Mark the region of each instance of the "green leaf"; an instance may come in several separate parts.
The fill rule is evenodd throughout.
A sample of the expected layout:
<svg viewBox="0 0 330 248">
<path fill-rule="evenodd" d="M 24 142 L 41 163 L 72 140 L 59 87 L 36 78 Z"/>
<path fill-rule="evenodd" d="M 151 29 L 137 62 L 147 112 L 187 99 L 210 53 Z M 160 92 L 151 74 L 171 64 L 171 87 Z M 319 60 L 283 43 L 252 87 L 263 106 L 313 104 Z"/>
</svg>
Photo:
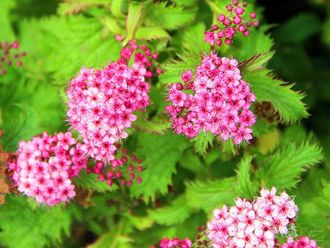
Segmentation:
<svg viewBox="0 0 330 248">
<path fill-rule="evenodd" d="M 102 182 L 98 179 L 96 174 L 86 174 L 88 173 L 84 170 L 80 172 L 79 176 L 74 178 L 74 184 L 84 189 L 91 190 L 91 191 L 104 192 L 114 191 L 119 188 L 118 187 L 117 185 L 109 186 L 106 182 Z"/>
<path fill-rule="evenodd" d="M 193 55 L 198 58 L 203 53 L 207 53 L 210 51 L 210 47 L 204 40 L 205 25 L 203 23 L 199 23 L 186 29 L 183 34 L 183 48 Z"/>
<path fill-rule="evenodd" d="M 223 46 L 220 50 L 228 56 L 232 56 L 239 61 L 243 61 L 248 59 L 258 54 L 268 53 L 271 49 L 273 45 L 273 39 L 269 36 L 271 35 L 266 33 L 269 28 L 268 26 L 261 26 L 256 30 L 252 30 L 248 37 L 239 34 L 235 37 L 232 45 L 228 48 L 227 46 Z"/>
<path fill-rule="evenodd" d="M 189 7 L 197 4 L 197 0 L 172 0 L 172 2 L 179 6 Z"/>
<path fill-rule="evenodd" d="M 140 40 L 146 40 L 161 39 L 170 40 L 171 38 L 170 36 L 163 28 L 159 27 L 139 27 L 136 32 L 135 37 L 135 39 Z"/>
<path fill-rule="evenodd" d="M 1 0 L 0 3 L 0 27 L 1 25 L 0 33 L 1 41 L 5 41 L 12 42 L 14 41 L 15 37 L 14 31 L 12 27 L 10 15 L 10 12 L 16 5 L 15 1 L 7 0 Z"/>
<path fill-rule="evenodd" d="M 169 123 L 165 120 L 160 121 L 148 120 L 144 119 L 147 118 L 141 114 L 136 114 L 138 115 L 138 119 L 133 123 L 134 128 L 138 130 L 140 130 L 151 133 L 158 134 L 164 134 L 170 127 L 170 123 Z"/>
<path fill-rule="evenodd" d="M 196 11 L 192 9 L 183 9 L 182 7 L 174 6 L 170 6 L 172 5 L 166 6 L 166 2 L 161 2 L 157 4 L 149 4 L 146 10 L 146 18 L 145 23 L 149 26 L 158 26 L 167 29 L 171 30 L 176 29 L 192 22 L 195 17 Z"/>
<path fill-rule="evenodd" d="M 164 72 L 164 73 L 160 75 L 159 80 L 161 83 L 165 84 L 169 84 L 181 81 L 181 74 L 187 70 L 192 69 L 193 71 L 200 62 L 201 56 L 200 54 L 198 57 L 192 55 L 186 54 L 182 55 L 177 55 L 179 56 L 179 60 L 173 60 L 169 63 L 163 66 Z"/>
<path fill-rule="evenodd" d="M 286 43 L 296 43 L 305 41 L 308 38 L 320 31 L 321 23 L 319 19 L 315 14 L 309 13 L 303 13 L 293 17 L 289 21 L 282 25 L 280 27 L 275 33 L 275 36 L 279 42 Z"/>
<path fill-rule="evenodd" d="M 141 184 L 134 184 L 131 188 L 131 195 L 137 197 L 142 195 L 144 199 L 147 203 L 150 199 L 154 202 L 157 192 L 163 194 L 167 193 L 168 187 L 171 183 L 173 174 L 176 170 L 175 166 L 180 158 L 183 151 L 188 145 L 188 144 L 183 137 L 169 133 L 162 135 L 149 134 L 145 133 L 140 133 L 138 136 L 138 146 L 137 150 L 138 156 L 144 159 L 143 165 L 145 169 L 141 174 L 143 180 Z"/>
<path fill-rule="evenodd" d="M 317 241 L 318 246 L 323 247 L 330 247 L 330 241 L 329 237 L 330 227 L 330 222 L 329 218 L 330 208 L 330 188 L 329 173 L 324 170 L 313 170 L 304 181 L 300 183 L 298 188 L 293 191 L 290 195 L 295 195 L 295 202 L 299 208 L 299 214 L 296 223 L 295 223 L 299 236 L 307 236 Z"/>
<path fill-rule="evenodd" d="M 126 235 L 120 235 L 122 234 L 116 235 L 118 234 L 111 232 L 109 232 L 100 236 L 98 240 L 92 244 L 87 246 L 87 248 L 128 248 L 133 247 L 131 244 L 133 240 L 128 236 Z"/>
<path fill-rule="evenodd" d="M 196 173 L 200 173 L 200 171 L 204 169 L 203 165 L 198 155 L 196 155 L 193 151 L 193 149 L 186 149 L 181 157 L 180 161 L 180 165 L 184 168 Z"/>
<path fill-rule="evenodd" d="M 264 69 L 263 70 L 249 71 L 244 71 L 243 74 L 244 79 L 248 82 L 251 87 L 251 91 L 256 95 L 257 101 L 267 101 L 271 102 L 275 109 L 280 114 L 281 120 L 286 123 L 291 123 L 299 120 L 308 116 L 308 114 L 302 101 L 304 96 L 301 94 L 292 90 L 293 84 L 287 84 L 280 80 L 273 78 L 270 70 Z"/>
<path fill-rule="evenodd" d="M 141 19 L 143 12 L 144 6 L 142 3 L 138 4 L 133 2 L 130 2 L 128 9 L 128 14 L 126 20 L 126 27 L 127 35 L 125 40 L 125 44 L 126 43 L 134 38 L 136 30 Z"/>
<path fill-rule="evenodd" d="M 38 206 L 34 209 L 30 208 L 23 197 L 17 197 L 11 196 L 6 199 L 6 204 L 0 207 L 0 243 L 6 247 L 11 248 L 23 247 L 28 248 L 41 248 L 56 242 L 57 243 L 61 241 L 63 234 L 70 236 L 70 228 L 73 216 L 72 215 L 74 209 L 73 205 L 71 208 L 72 210 L 59 207 L 59 206 L 50 208 L 46 207 L 43 208 Z"/>
<path fill-rule="evenodd" d="M 255 55 L 252 57 L 246 60 L 245 60 L 238 65 L 241 71 L 253 71 L 263 69 L 268 62 L 273 56 L 275 52 L 273 51 L 269 52 Z"/>
<path fill-rule="evenodd" d="M 204 156 L 205 154 L 206 156 L 207 150 L 208 148 L 212 147 L 214 138 L 211 132 L 205 132 L 207 133 L 201 132 L 200 132 L 198 136 L 193 139 L 194 143 L 195 151 L 199 154 Z"/>
<path fill-rule="evenodd" d="M 258 188 L 258 185 L 257 185 L 252 181 L 250 173 L 251 167 L 251 163 L 253 158 L 254 157 L 250 155 L 246 155 L 240 162 L 238 166 L 237 175 L 237 190 L 238 194 L 242 197 L 249 198 L 253 197 L 257 192 Z"/>
<path fill-rule="evenodd" d="M 295 187 L 300 180 L 301 174 L 306 170 L 320 162 L 323 158 L 322 149 L 316 144 L 312 144 L 308 142 L 300 145 L 292 144 L 292 143 L 284 146 L 276 151 L 270 156 L 268 156 L 263 159 L 261 168 L 258 172 L 259 177 L 264 185 L 265 186 L 270 187 L 275 186 L 281 189 L 289 189 Z"/>
<path fill-rule="evenodd" d="M 124 16 L 123 13 L 125 9 L 126 7 L 127 9 L 128 4 L 128 0 L 112 0 L 110 8 L 112 13 L 115 17 L 122 17 Z"/>
<path fill-rule="evenodd" d="M 163 225 L 170 225 L 182 223 L 192 214 L 193 210 L 186 204 L 186 200 L 184 196 L 179 196 L 168 206 L 167 206 L 153 210 L 148 211 L 149 217 L 155 221 L 156 222 Z"/>
<path fill-rule="evenodd" d="M 100 6 L 105 7 L 109 5 L 111 1 L 109 0 L 78 0 L 80 1 L 74 0 L 65 0 L 64 3 L 62 3 L 60 4 L 58 9 L 57 12 L 59 15 L 70 15 L 80 13 L 92 7 Z"/>
<path fill-rule="evenodd" d="M 234 200 L 236 193 L 236 186 L 235 188 L 236 178 L 226 178 L 226 179 L 204 182 L 197 181 L 188 183 L 186 185 L 186 201 L 189 206 L 193 208 L 202 209 L 207 212 L 217 207 L 220 207 L 225 204 L 232 204 Z"/>
</svg>

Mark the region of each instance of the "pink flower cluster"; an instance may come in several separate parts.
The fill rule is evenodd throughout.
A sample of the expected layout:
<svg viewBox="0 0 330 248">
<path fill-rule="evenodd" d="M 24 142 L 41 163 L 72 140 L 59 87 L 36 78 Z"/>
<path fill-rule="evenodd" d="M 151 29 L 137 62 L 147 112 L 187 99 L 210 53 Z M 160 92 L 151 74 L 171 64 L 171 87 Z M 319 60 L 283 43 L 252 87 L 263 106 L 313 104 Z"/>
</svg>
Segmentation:
<svg viewBox="0 0 330 248">
<path fill-rule="evenodd" d="M 168 238 L 163 238 L 160 242 L 159 247 L 162 248 L 190 248 L 192 246 L 192 242 L 191 240 L 186 238 L 186 239 L 181 240 L 177 238 L 170 239 Z"/>
<path fill-rule="evenodd" d="M 26 52 L 18 53 L 19 45 L 18 41 L 14 41 L 13 43 L 5 42 L 0 42 L 0 51 L 2 54 L 0 53 L 0 70 L 2 75 L 4 75 L 7 73 L 6 66 L 12 66 L 14 62 L 17 67 L 22 66 L 23 64 L 21 60 L 22 57 L 26 56 Z M 13 48 L 15 52 L 15 54 L 12 54 Z"/>
<path fill-rule="evenodd" d="M 59 133 L 53 136 L 49 136 L 45 131 L 41 137 L 35 137 L 30 141 L 27 142 L 23 141 L 19 143 L 19 147 L 17 151 L 17 160 L 8 166 L 13 173 L 13 180 L 17 185 L 19 191 L 25 193 L 27 196 L 35 198 L 37 202 L 52 205 L 67 201 L 75 196 L 75 188 L 70 179 L 78 174 L 81 169 L 86 167 L 87 160 L 84 157 L 84 152 L 80 143 L 77 143 L 70 132 L 64 133 Z"/>
<path fill-rule="evenodd" d="M 118 183 L 123 186 L 131 186 L 135 180 L 138 184 L 142 182 L 142 178 L 138 175 L 143 169 L 142 165 L 141 167 L 142 160 L 138 158 L 133 154 L 131 156 L 127 156 L 127 150 L 122 148 L 121 152 L 123 156 L 119 160 L 119 158 L 114 159 L 108 167 L 101 161 L 97 162 L 94 168 L 90 167 L 86 168 L 88 173 L 93 173 L 97 174 L 100 181 L 106 181 L 109 186 L 111 186 L 115 183 Z M 123 166 L 127 164 L 129 166 Z"/>
<path fill-rule="evenodd" d="M 128 136 L 126 129 L 129 128 L 136 119 L 135 111 L 144 109 L 149 103 L 149 85 L 146 81 L 146 77 L 151 77 L 152 73 L 148 68 L 152 65 L 150 59 L 158 57 L 151 53 L 146 47 L 142 46 L 143 53 L 137 51 L 139 46 L 133 42 L 130 42 L 130 46 L 122 49 L 120 60 L 111 63 L 105 68 L 101 70 L 91 69 L 82 69 L 79 75 L 71 81 L 70 86 L 67 91 L 68 101 L 68 109 L 67 113 L 70 124 L 73 128 L 79 132 L 87 149 L 87 153 L 96 160 L 108 162 L 114 160 L 117 148 L 116 143 Z M 134 52 L 134 63 L 131 68 L 128 63 Z"/>
<path fill-rule="evenodd" d="M 296 241 L 291 237 L 288 238 L 287 242 L 281 245 L 281 248 L 318 248 L 316 241 L 313 240 L 307 237 L 301 236 L 303 237 L 299 237 Z"/>
<path fill-rule="evenodd" d="M 185 84 L 177 83 L 170 86 L 168 100 L 172 104 L 166 107 L 166 112 L 171 116 L 172 127 L 177 134 L 183 134 L 190 138 L 197 136 L 201 131 L 206 132 L 208 131 L 224 140 L 232 138 L 236 144 L 252 139 L 252 127 L 255 122 L 255 116 L 249 109 L 256 96 L 250 92 L 248 84 L 242 80 L 238 66 L 238 62 L 234 59 L 230 59 L 225 57 L 219 57 L 213 53 L 204 57 L 201 65 L 197 67 L 195 79 L 193 79 L 193 73 L 189 70 L 182 75 L 182 79 Z"/>
<path fill-rule="evenodd" d="M 216 209 L 214 212 L 214 217 L 207 225 L 206 233 L 212 247 L 222 248 L 229 247 L 243 248 L 244 247 L 249 248 L 256 247 L 260 248 L 275 247 L 277 234 L 287 234 L 289 225 L 294 224 L 295 218 L 297 216 L 298 208 L 290 197 L 284 192 L 279 195 L 276 195 L 276 189 L 272 187 L 271 191 L 263 189 L 260 192 L 260 196 L 253 203 L 244 199 L 236 199 L 236 205 L 229 208 L 225 206 L 221 209 Z"/>
<path fill-rule="evenodd" d="M 211 45 L 217 44 L 215 45 L 220 46 L 224 43 L 228 45 L 232 44 L 232 40 L 238 32 L 242 33 L 244 36 L 248 36 L 250 33 L 249 29 L 254 26 L 255 27 L 259 25 L 259 21 L 255 20 L 256 16 L 256 12 L 250 12 L 250 21 L 244 21 L 243 17 L 248 3 L 244 2 L 240 5 L 238 0 L 232 0 L 232 4 L 227 5 L 226 8 L 228 15 L 222 14 L 218 16 L 218 21 L 220 22 L 220 26 L 218 25 L 212 25 L 211 30 L 205 33 L 205 41 Z"/>
</svg>

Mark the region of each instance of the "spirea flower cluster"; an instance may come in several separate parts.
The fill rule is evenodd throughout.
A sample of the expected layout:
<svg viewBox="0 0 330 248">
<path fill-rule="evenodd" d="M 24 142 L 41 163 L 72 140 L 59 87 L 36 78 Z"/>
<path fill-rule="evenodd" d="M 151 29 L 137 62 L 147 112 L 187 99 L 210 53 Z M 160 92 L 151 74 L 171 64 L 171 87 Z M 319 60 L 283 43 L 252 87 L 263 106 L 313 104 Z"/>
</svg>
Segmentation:
<svg viewBox="0 0 330 248">
<path fill-rule="evenodd" d="M 190 248 L 192 246 L 192 242 L 191 240 L 186 238 L 181 240 L 177 238 L 170 239 L 168 238 L 163 238 L 160 242 L 159 247 L 162 248 Z"/>
<path fill-rule="evenodd" d="M 213 53 L 204 57 L 201 65 L 197 67 L 195 79 L 191 70 L 186 71 L 181 77 L 185 84 L 178 83 L 171 85 L 169 90 L 168 99 L 171 103 L 166 109 L 172 123 L 172 127 L 177 134 L 183 134 L 190 138 L 197 136 L 201 131 L 206 132 L 208 131 L 224 140 L 232 138 L 235 144 L 239 144 L 244 140 L 249 141 L 252 137 L 252 127 L 255 122 L 255 115 L 249 110 L 253 101 L 255 101 L 255 97 L 246 82 L 242 80 L 237 60 L 224 57 L 220 57 Z"/>
<path fill-rule="evenodd" d="M 295 242 L 294 239 L 291 237 L 289 237 L 286 243 L 282 244 L 281 248 L 318 248 L 316 241 L 313 240 L 308 237 L 307 237 L 301 236 L 303 237 L 299 237 Z"/>
<path fill-rule="evenodd" d="M 7 73 L 6 67 L 14 65 L 19 67 L 23 65 L 21 58 L 25 57 L 27 52 L 24 52 L 18 53 L 19 45 L 18 41 L 14 41 L 13 43 L 5 42 L 0 42 L 0 71 L 2 75 L 8 74 Z"/>
<path fill-rule="evenodd" d="M 208 223 L 206 233 L 212 247 L 223 248 L 228 247 L 247 248 L 258 247 L 260 248 L 275 247 L 276 239 L 276 234 L 287 234 L 289 226 L 294 224 L 298 209 L 293 200 L 284 192 L 279 195 L 276 195 L 276 187 L 269 190 L 261 189 L 260 196 L 253 203 L 244 199 L 236 199 L 236 205 L 229 208 L 226 206 L 220 209 L 215 209 L 213 219 Z"/>
<path fill-rule="evenodd" d="M 67 113 L 71 127 L 78 131 L 82 138 L 87 148 L 87 153 L 96 160 L 108 162 L 114 160 L 117 148 L 116 143 L 128 136 L 126 129 L 130 127 L 137 117 L 133 114 L 137 110 L 141 110 L 149 105 L 149 85 L 146 81 L 146 78 L 151 77 L 152 73 L 148 68 L 152 65 L 150 60 L 157 57 L 156 55 L 151 53 L 146 47 L 142 47 L 142 52 L 138 52 L 139 46 L 132 41 L 129 47 L 123 48 L 120 59 L 118 61 L 110 63 L 106 68 L 100 70 L 92 69 L 82 69 L 79 75 L 70 82 L 70 86 L 67 91 L 68 101 L 68 111 Z M 131 67 L 127 64 L 134 52 L 134 63 Z"/>
<path fill-rule="evenodd" d="M 220 46 L 224 43 L 228 45 L 232 44 L 232 40 L 237 33 L 241 33 L 245 36 L 248 36 L 250 33 L 249 29 L 252 27 L 255 27 L 259 25 L 259 23 L 256 19 L 256 13 L 251 11 L 249 18 L 250 20 L 246 21 L 243 19 L 247 19 L 244 16 L 246 11 L 247 3 L 243 1 L 242 6 L 238 0 L 232 0 L 232 4 L 226 5 L 227 14 L 220 14 L 218 17 L 219 25 L 213 25 L 210 31 L 206 32 L 204 36 L 205 41 L 211 45 L 215 45 Z"/>
<path fill-rule="evenodd" d="M 45 203 L 49 205 L 54 205 L 59 203 L 68 201 L 75 196 L 75 187 L 72 183 L 71 178 L 77 175 L 81 169 L 86 167 L 87 162 L 84 156 L 82 145 L 75 140 L 70 132 L 63 133 L 59 133 L 53 136 L 49 136 L 45 131 L 41 137 L 35 137 L 30 141 L 23 141 L 19 143 L 19 147 L 17 151 L 17 157 L 16 161 L 10 164 L 10 168 L 13 172 L 13 179 L 17 186 L 19 191 L 24 193 L 30 197 L 34 197 L 38 203 Z"/>
<path fill-rule="evenodd" d="M 98 161 L 94 167 L 88 167 L 86 172 L 97 174 L 100 181 L 106 181 L 109 186 L 111 186 L 115 183 L 119 184 L 122 186 L 131 186 L 134 182 L 141 183 L 143 179 L 139 175 L 143 168 L 141 164 L 142 160 L 138 158 L 133 154 L 128 157 L 128 150 L 125 149 L 121 149 L 122 157 L 114 159 L 108 167 L 104 162 Z M 129 166 L 123 166 L 127 164 Z"/>
</svg>

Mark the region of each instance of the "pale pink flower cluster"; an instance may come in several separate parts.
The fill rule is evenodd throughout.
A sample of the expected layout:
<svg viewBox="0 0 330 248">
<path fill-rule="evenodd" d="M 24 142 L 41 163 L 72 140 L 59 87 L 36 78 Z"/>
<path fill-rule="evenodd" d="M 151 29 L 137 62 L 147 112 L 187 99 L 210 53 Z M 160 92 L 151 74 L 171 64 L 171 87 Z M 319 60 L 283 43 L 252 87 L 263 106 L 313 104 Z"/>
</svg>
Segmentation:
<svg viewBox="0 0 330 248">
<path fill-rule="evenodd" d="M 190 138 L 197 136 L 201 131 L 205 132 L 209 131 L 213 134 L 219 136 L 223 141 L 233 137 L 234 143 L 238 144 L 245 140 L 247 141 L 252 139 L 252 127 L 255 122 L 255 115 L 249 110 L 253 101 L 255 101 L 255 97 L 246 82 L 242 80 L 237 60 L 219 56 L 213 53 L 204 57 L 201 65 L 197 67 L 196 74 L 194 80 L 192 71 L 188 70 L 181 76 L 185 84 L 177 83 L 171 85 L 168 96 L 168 100 L 172 104 L 166 107 L 166 112 L 171 116 L 172 127 L 177 134 L 183 134 Z"/>
<path fill-rule="evenodd" d="M 299 237 L 296 241 L 291 237 L 288 238 L 287 242 L 281 245 L 281 248 L 318 248 L 316 241 L 313 240 L 308 237 L 301 236 L 303 237 Z"/>
<path fill-rule="evenodd" d="M 210 243 L 211 247 L 216 248 L 234 247 L 237 248 L 252 248 L 256 247 L 260 248 L 275 247 L 276 239 L 276 234 L 288 234 L 288 227 L 293 224 L 297 215 L 298 209 L 293 200 L 284 192 L 279 195 L 276 195 L 276 188 L 273 187 L 271 190 L 262 189 L 260 192 L 260 196 L 253 203 L 244 199 L 236 199 L 236 205 L 229 208 L 226 206 L 220 209 L 215 209 L 213 219 L 208 223 L 206 233 Z"/>
<path fill-rule="evenodd" d="M 149 103 L 149 98 L 148 93 L 150 87 L 145 78 L 152 77 L 152 72 L 147 68 L 152 65 L 150 60 L 156 58 L 158 54 L 153 54 L 144 46 L 141 47 L 142 52 L 135 51 L 140 47 L 132 41 L 129 46 L 122 49 L 120 59 L 116 62 L 112 62 L 105 68 L 101 70 L 91 69 L 82 69 L 79 75 L 72 80 L 67 91 L 68 101 L 68 109 L 67 113 L 71 127 L 79 132 L 87 149 L 87 153 L 96 160 L 108 162 L 114 160 L 117 148 L 115 144 L 128 136 L 126 129 L 130 127 L 137 117 L 133 113 L 137 110 L 143 110 Z M 134 52 L 134 64 L 130 67 L 128 63 Z"/>
<path fill-rule="evenodd" d="M 163 238 L 160 242 L 159 247 L 162 248 L 190 248 L 192 245 L 192 241 L 189 239 L 188 238 L 180 240 L 181 239 L 175 238 L 171 239 L 167 238 Z"/>
<path fill-rule="evenodd" d="M 86 167 L 87 160 L 84 157 L 84 152 L 80 143 L 77 143 L 70 132 L 63 133 L 59 133 L 53 136 L 49 136 L 45 131 L 41 137 L 35 137 L 30 141 L 23 141 L 19 143 L 19 147 L 17 151 L 17 160 L 8 166 L 13 173 L 13 180 L 17 185 L 19 191 L 24 193 L 30 197 L 34 197 L 38 203 L 45 203 L 49 205 L 54 205 L 59 203 L 68 201 L 75 196 L 75 186 L 71 183 L 71 178 L 77 175 L 81 169 Z"/>
</svg>

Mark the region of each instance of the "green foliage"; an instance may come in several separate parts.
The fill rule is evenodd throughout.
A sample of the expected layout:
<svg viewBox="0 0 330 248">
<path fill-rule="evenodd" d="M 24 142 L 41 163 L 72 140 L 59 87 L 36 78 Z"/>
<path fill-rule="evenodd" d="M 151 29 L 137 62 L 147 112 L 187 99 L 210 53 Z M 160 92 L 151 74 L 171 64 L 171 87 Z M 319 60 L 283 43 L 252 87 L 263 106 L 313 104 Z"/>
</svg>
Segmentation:
<svg viewBox="0 0 330 248">
<path fill-rule="evenodd" d="M 211 181 L 203 182 L 199 181 L 187 183 L 186 188 L 186 201 L 188 205 L 194 208 L 198 209 L 202 209 L 207 212 L 217 207 L 220 207 L 225 204 L 232 204 L 236 194 L 235 178 L 226 178 L 226 179 Z"/>
<path fill-rule="evenodd" d="M 264 158 L 262 162 L 262 166 L 259 172 L 260 174 L 259 176 L 263 184 L 268 187 L 275 186 L 281 189 L 290 189 L 296 186 L 296 185 L 301 179 L 301 174 L 306 170 L 314 165 L 318 164 L 323 158 L 322 151 L 318 145 L 308 142 L 298 145 L 291 143 L 285 145 L 266 158 Z"/>
<path fill-rule="evenodd" d="M 252 92 L 256 95 L 257 101 L 267 101 L 271 102 L 275 109 L 280 115 L 282 121 L 286 123 L 290 123 L 295 122 L 308 116 L 304 103 L 302 101 L 303 95 L 292 90 L 293 84 L 287 84 L 281 80 L 275 79 L 270 70 L 264 69 L 263 70 L 247 71 L 244 72 L 244 79 L 250 84 Z"/>
<path fill-rule="evenodd" d="M 188 146 L 184 138 L 173 134 L 167 133 L 163 135 L 159 135 L 142 133 L 138 135 L 139 145 L 137 152 L 138 152 L 138 156 L 142 157 L 144 160 L 143 164 L 145 168 L 141 175 L 143 179 L 142 183 L 133 185 L 131 189 L 131 194 L 136 197 L 142 195 L 144 200 L 147 202 L 150 200 L 155 201 L 156 193 L 167 194 L 168 187 L 172 181 L 172 176 L 176 171 L 176 164 L 179 160 L 183 151 Z"/>
<path fill-rule="evenodd" d="M 158 26 L 170 30 L 176 29 L 185 25 L 194 20 L 196 11 L 193 9 L 185 9 L 181 7 L 177 6 L 166 6 L 166 2 L 160 2 L 160 3 L 147 6 L 145 15 L 146 21 L 145 21 L 148 26 Z"/>
<path fill-rule="evenodd" d="M 101 192 L 113 191 L 119 188 L 117 185 L 114 185 L 110 187 L 106 182 L 102 182 L 97 179 L 97 175 L 95 174 L 87 174 L 87 172 L 85 171 L 81 171 L 78 178 L 77 176 L 74 180 L 75 185 L 84 189 L 92 191 Z"/>
<path fill-rule="evenodd" d="M 251 178 L 251 165 L 253 157 L 250 155 L 246 155 L 240 162 L 238 166 L 237 175 L 237 191 L 240 196 L 246 198 L 250 198 L 254 196 L 257 192 L 257 184 Z"/>
<path fill-rule="evenodd" d="M 51 244 L 60 243 L 63 235 L 69 236 L 70 232 L 70 228 L 75 214 L 75 208 L 73 204 L 70 208 L 55 207 L 51 208 L 46 208 L 40 207 L 32 208 L 26 204 L 26 200 L 22 197 L 14 197 L 12 196 L 7 199 L 7 204 L 0 207 L 0 244 L 10 248 L 25 247 L 44 247 Z"/>
<path fill-rule="evenodd" d="M 151 219 L 152 219 L 158 223 L 164 225 L 170 225 L 182 223 L 185 220 L 192 214 L 193 210 L 192 208 L 185 204 L 186 200 L 185 196 L 179 196 L 175 200 L 174 199 L 170 205 L 159 209 L 149 211 L 149 215 Z"/>
<path fill-rule="evenodd" d="M 302 42 L 306 39 L 310 37 L 319 31 L 321 24 L 317 16 L 309 13 L 304 13 L 299 15 L 298 15 L 291 19 L 284 25 L 276 32 L 279 42 L 288 43 L 295 43 Z"/>
<path fill-rule="evenodd" d="M 212 133 L 208 132 L 205 133 L 201 132 L 197 137 L 193 139 L 194 143 L 195 151 L 201 155 L 205 155 L 207 153 L 207 149 L 210 147 L 212 147 L 213 139 L 214 139 Z"/>
</svg>

